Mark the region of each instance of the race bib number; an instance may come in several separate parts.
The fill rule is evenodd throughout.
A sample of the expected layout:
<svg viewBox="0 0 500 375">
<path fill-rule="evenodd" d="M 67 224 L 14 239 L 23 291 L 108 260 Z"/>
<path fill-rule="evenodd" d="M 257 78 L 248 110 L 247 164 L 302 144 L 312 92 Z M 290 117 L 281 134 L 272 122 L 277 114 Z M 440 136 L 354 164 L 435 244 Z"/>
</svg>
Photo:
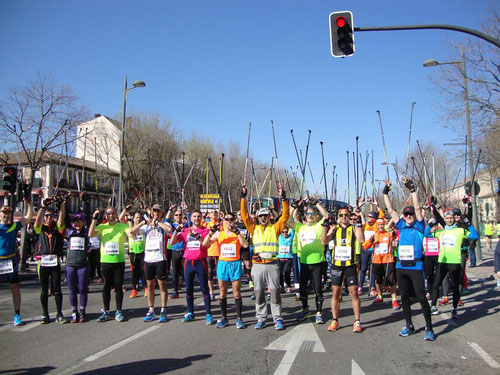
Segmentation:
<svg viewBox="0 0 500 375">
<path fill-rule="evenodd" d="M 337 246 L 336 245 L 335 250 L 334 260 L 339 261 L 350 261 L 351 259 L 351 247 L 345 246 Z"/>
<path fill-rule="evenodd" d="M 315 241 L 316 237 L 316 231 L 314 230 L 307 230 L 301 233 L 301 241 L 302 245 L 307 245 Z"/>
<path fill-rule="evenodd" d="M 387 254 L 388 252 L 388 244 L 386 243 L 378 243 L 374 245 L 375 250 L 375 254 Z"/>
<path fill-rule="evenodd" d="M 412 261 L 415 259 L 414 254 L 414 249 L 413 245 L 400 245 L 399 248 L 399 260 L 402 261 Z"/>
<path fill-rule="evenodd" d="M 236 256 L 236 244 L 222 244 L 220 250 L 221 250 L 220 255 L 221 257 L 228 258 L 235 258 Z"/>
<path fill-rule="evenodd" d="M 145 247 L 146 251 L 159 252 L 160 250 L 160 241 L 157 239 L 149 239 L 146 241 L 146 245 Z"/>
<path fill-rule="evenodd" d="M 73 251 L 83 251 L 85 248 L 85 238 L 83 237 L 71 237 L 70 242 L 70 250 Z"/>
<path fill-rule="evenodd" d="M 329 250 L 333 250 L 334 248 L 334 240 L 331 240 L 328 245 Z"/>
<path fill-rule="evenodd" d="M 289 247 L 290 246 L 284 245 L 280 245 L 279 248 L 279 254 L 282 255 L 288 255 L 290 254 Z"/>
<path fill-rule="evenodd" d="M 7 260 L 4 260 L 0 261 L 0 275 L 12 273 L 14 271 L 12 258 Z"/>
<path fill-rule="evenodd" d="M 426 253 L 429 255 L 438 255 L 439 253 L 439 240 L 435 238 L 428 238 L 426 242 Z"/>
<path fill-rule="evenodd" d="M 443 247 L 452 248 L 454 248 L 456 243 L 456 238 L 455 236 L 447 235 L 443 235 L 441 238 L 441 243 Z"/>
<path fill-rule="evenodd" d="M 141 235 L 137 235 L 134 239 L 135 242 L 138 242 L 143 241 L 144 237 L 142 234 Z"/>
<path fill-rule="evenodd" d="M 192 237 L 188 237 L 187 246 L 186 244 L 186 249 L 192 251 L 196 250 L 200 250 L 201 246 L 201 242 L 197 240 L 196 240 Z"/>
<path fill-rule="evenodd" d="M 108 255 L 118 255 L 119 253 L 119 243 L 117 242 L 106 242 L 105 245 L 105 254 Z"/>
<path fill-rule="evenodd" d="M 49 255 L 42 255 L 41 264 L 42 267 L 50 267 L 57 266 L 58 264 L 57 255 L 53 255 L 51 254 Z"/>
</svg>

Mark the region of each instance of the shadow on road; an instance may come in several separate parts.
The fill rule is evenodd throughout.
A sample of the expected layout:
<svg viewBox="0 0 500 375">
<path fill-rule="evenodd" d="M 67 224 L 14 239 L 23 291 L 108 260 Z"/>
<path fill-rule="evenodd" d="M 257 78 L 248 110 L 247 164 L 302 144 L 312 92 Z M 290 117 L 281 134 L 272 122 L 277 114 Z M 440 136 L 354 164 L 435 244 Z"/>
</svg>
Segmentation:
<svg viewBox="0 0 500 375">
<path fill-rule="evenodd" d="M 35 375 L 44 374 L 49 372 L 55 369 L 55 367 L 48 366 L 44 366 L 44 367 L 22 368 L 24 369 L 13 369 L 0 371 L 0 374 L 4 374 L 23 375 Z"/>
<path fill-rule="evenodd" d="M 129 375 L 134 374 L 162 374 L 171 371 L 177 370 L 191 366 L 193 362 L 205 359 L 212 356 L 208 354 L 203 354 L 176 359 L 178 358 L 172 358 L 152 359 L 140 361 L 124 363 L 122 364 L 81 372 L 78 374 L 95 375 L 111 375 L 115 374 L 118 375 L 125 374 Z"/>
</svg>

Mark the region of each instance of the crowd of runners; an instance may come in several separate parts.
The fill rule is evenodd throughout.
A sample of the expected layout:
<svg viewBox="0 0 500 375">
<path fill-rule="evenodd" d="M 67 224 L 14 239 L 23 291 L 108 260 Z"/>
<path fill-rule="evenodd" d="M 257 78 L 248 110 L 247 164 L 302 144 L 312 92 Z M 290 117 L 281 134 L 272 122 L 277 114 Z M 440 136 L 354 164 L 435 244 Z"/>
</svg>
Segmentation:
<svg viewBox="0 0 500 375">
<path fill-rule="evenodd" d="M 467 293 L 466 263 L 475 266 L 474 245 L 479 233 L 471 224 L 471 205 L 440 210 L 431 202 L 421 205 L 413 180 L 407 177 L 401 182 L 411 197 L 401 213 L 394 210 L 391 200 L 391 181 L 387 180 L 383 192 L 383 204 L 374 199 L 358 200 L 354 207 L 326 209 L 320 201 L 307 195 L 304 199 L 287 199 L 285 191 L 279 188 L 280 206 L 277 211 L 268 207 L 257 207 L 249 212 L 246 187 L 242 186 L 240 210 L 234 213 L 211 210 L 208 215 L 198 210 L 185 211 L 175 205 L 165 209 L 157 203 L 149 209 L 127 206 L 120 214 L 112 207 L 90 214 L 85 206 L 76 214 L 66 215 L 66 200 L 49 197 L 43 201 L 34 221 L 34 231 L 39 235 L 35 255 L 41 288 L 42 325 L 51 322 L 48 306 L 50 293 L 54 295 L 57 312 L 55 322 L 62 323 L 86 323 L 89 282 L 102 282 L 102 310 L 96 322 L 112 320 L 123 322 L 127 320 L 123 307 L 125 284 L 124 278 L 127 255 L 131 270 L 130 298 L 137 298 L 143 288 L 146 302 L 144 322 L 168 322 L 168 299 L 179 299 L 179 293 L 184 289 L 187 309 L 181 321 L 187 323 L 196 320 L 194 305 L 196 275 L 204 303 L 206 324 L 222 328 L 229 325 L 228 294 L 231 289 L 235 311 L 235 327 L 245 329 L 248 323 L 243 321 L 242 281 L 247 282 L 253 292 L 250 298 L 255 301 L 255 330 L 263 329 L 268 322 L 268 303 L 275 329 L 283 330 L 282 293 L 293 294 L 302 308 L 295 318 L 298 322 L 313 318 L 316 324 L 327 324 L 328 332 L 339 330 L 339 310 L 343 297 L 349 294 L 352 306 L 353 333 L 362 333 L 362 307 L 359 296 L 368 292 L 373 298 L 372 305 L 384 305 L 384 296 L 390 299 L 393 310 L 403 309 L 404 325 L 398 335 L 405 337 L 415 333 L 411 311 L 413 301 L 420 304 L 425 321 L 425 340 L 435 340 L 431 316 L 439 313 L 439 307 L 448 304 L 448 290 L 452 289 L 452 318 L 458 320 L 462 294 Z M 15 325 L 22 325 L 18 267 L 20 255 L 16 252 L 15 241 L 18 231 L 30 222 L 34 214 L 32 204 L 27 202 L 27 213 L 19 222 L 12 222 L 12 210 L 5 205 L 0 212 L 0 277 L 2 282 L 8 282 L 13 296 Z M 63 317 L 61 283 L 64 263 L 72 318 Z M 325 319 L 324 290 L 331 289 L 331 322 Z M 497 245 L 495 256 L 495 271 L 500 273 L 500 249 Z M 220 316 L 213 317 L 212 305 L 216 300 L 220 307 Z M 310 290 L 314 293 L 315 309 L 309 307 Z M 155 302 L 155 289 L 158 285 L 160 300 Z M 114 315 L 111 309 L 111 295 L 114 295 Z M 65 239 L 68 243 L 67 252 L 62 252 Z M 171 279 L 170 295 L 166 286 Z"/>
</svg>

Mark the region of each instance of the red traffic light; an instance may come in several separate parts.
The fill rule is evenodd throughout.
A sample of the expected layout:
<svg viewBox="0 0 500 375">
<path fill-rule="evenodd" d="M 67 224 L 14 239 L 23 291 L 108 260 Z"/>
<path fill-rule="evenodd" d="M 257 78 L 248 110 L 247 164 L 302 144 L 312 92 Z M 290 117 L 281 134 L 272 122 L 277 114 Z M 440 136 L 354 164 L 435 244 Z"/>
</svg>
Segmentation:
<svg viewBox="0 0 500 375">
<path fill-rule="evenodd" d="M 337 27 L 341 28 L 345 27 L 346 23 L 346 21 L 344 17 L 343 16 L 339 16 L 338 18 L 337 16 L 336 23 Z"/>
<path fill-rule="evenodd" d="M 4 172 L 8 174 L 13 176 L 14 175 L 16 174 L 16 169 L 14 169 L 10 167 L 5 167 L 4 170 Z"/>
</svg>

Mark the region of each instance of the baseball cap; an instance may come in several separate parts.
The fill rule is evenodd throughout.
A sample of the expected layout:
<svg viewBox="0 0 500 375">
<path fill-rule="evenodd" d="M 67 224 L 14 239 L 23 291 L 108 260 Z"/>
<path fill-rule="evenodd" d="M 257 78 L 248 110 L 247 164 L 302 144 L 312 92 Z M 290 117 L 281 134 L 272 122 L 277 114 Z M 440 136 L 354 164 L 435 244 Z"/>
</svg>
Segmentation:
<svg viewBox="0 0 500 375">
<path fill-rule="evenodd" d="M 154 204 L 152 207 L 152 210 L 158 210 L 163 212 L 163 211 L 162 207 L 158 204 Z"/>
<path fill-rule="evenodd" d="M 77 213 L 73 215 L 72 220 L 73 221 L 81 220 L 85 221 L 85 216 L 81 213 Z"/>
<path fill-rule="evenodd" d="M 262 208 L 257 212 L 257 216 L 265 215 L 269 215 L 270 213 L 268 209 L 266 208 Z"/>
<path fill-rule="evenodd" d="M 415 215 L 415 210 L 413 206 L 408 206 L 403 209 L 403 215 L 406 214 Z"/>
<path fill-rule="evenodd" d="M 370 217 L 377 219 L 378 217 L 378 213 L 374 211 L 370 211 L 372 212 L 369 212 L 367 216 Z"/>
<path fill-rule="evenodd" d="M 444 214 L 444 216 L 448 216 L 449 215 L 453 216 L 455 215 L 454 210 L 447 210 Z"/>
<path fill-rule="evenodd" d="M 454 210 L 453 208 L 453 215 L 459 215 L 460 217 L 461 213 L 461 210 L 459 208 L 455 208 Z"/>
</svg>

